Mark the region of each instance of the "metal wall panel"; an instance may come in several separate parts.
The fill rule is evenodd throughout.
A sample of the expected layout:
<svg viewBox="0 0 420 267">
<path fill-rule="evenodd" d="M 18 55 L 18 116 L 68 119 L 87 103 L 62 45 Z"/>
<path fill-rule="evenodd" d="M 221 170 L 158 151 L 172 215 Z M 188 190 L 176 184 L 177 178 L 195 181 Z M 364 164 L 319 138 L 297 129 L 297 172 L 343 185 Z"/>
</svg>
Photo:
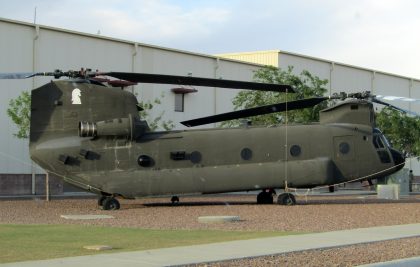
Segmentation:
<svg viewBox="0 0 420 267">
<path fill-rule="evenodd" d="M 294 67 L 293 68 L 293 72 L 296 74 L 300 74 L 304 70 L 309 71 L 312 75 L 317 76 L 322 79 L 327 79 L 329 82 L 331 79 L 331 70 L 332 66 L 331 63 L 312 59 L 290 54 L 284 53 L 282 52 L 278 54 L 279 60 L 279 67 L 284 70 L 288 70 L 286 69 L 290 66 Z M 332 87 L 331 86 L 330 82 L 325 86 L 328 88 Z"/>
<path fill-rule="evenodd" d="M 170 74 L 186 76 L 231 79 L 235 79 L 249 81 L 253 80 L 253 70 L 256 70 L 259 66 L 252 64 L 237 62 L 205 56 L 192 54 L 188 54 L 177 51 L 165 50 L 159 51 L 146 47 L 142 47 L 139 51 L 136 58 L 136 71 L 140 71 L 148 73 L 155 73 Z M 185 120 L 232 110 L 232 104 L 231 100 L 238 90 L 193 86 L 184 86 L 182 87 L 198 89 L 197 93 L 186 94 L 184 98 L 184 112 L 174 112 L 175 106 L 175 95 L 169 90 L 180 86 L 174 85 L 163 85 L 141 84 L 135 88 L 140 100 L 151 100 L 163 96 L 161 105 L 155 105 L 150 114 L 152 118 L 163 114 L 163 120 L 170 120 L 174 122 L 175 129 L 184 129 L 187 128 L 178 122 Z M 195 128 L 207 128 L 215 126 L 210 124 L 197 127 Z"/>
<path fill-rule="evenodd" d="M 217 54 L 216 56 L 242 61 L 260 64 L 265 65 L 278 66 L 279 62 L 278 55 L 280 51 L 278 50 L 271 50 L 267 51 L 263 51 L 249 52 L 237 53 Z"/>
<path fill-rule="evenodd" d="M 328 85 L 330 90 L 330 94 L 342 91 L 347 92 L 371 91 L 374 94 L 391 95 L 395 96 L 410 97 L 420 99 L 420 80 L 414 78 L 406 77 L 358 67 L 311 57 L 285 52 L 279 53 L 279 67 L 286 68 L 290 65 L 294 67 L 296 74 L 305 69 L 316 75 L 322 79 L 327 79 L 331 82 Z M 393 103 L 403 108 L 416 112 L 420 114 L 420 105 L 416 104 L 411 104 L 404 102 L 393 101 Z M 416 159 L 407 159 L 407 163 L 405 167 L 413 170 L 415 175 L 420 173 L 420 162 Z M 379 110 L 383 107 L 380 105 L 375 105 L 375 109 Z"/>
<path fill-rule="evenodd" d="M 372 72 L 370 72 L 342 65 L 334 64 L 331 77 L 331 84 L 332 92 L 354 92 L 367 91 L 371 91 L 372 87 Z"/>
<path fill-rule="evenodd" d="M 409 97 L 410 95 L 410 80 L 406 78 L 397 77 L 381 73 L 375 73 L 373 82 L 374 88 L 372 91 L 376 94 Z M 393 104 L 395 104 L 402 108 L 406 109 L 410 108 L 408 102 L 404 102 L 400 101 L 397 102 L 393 101 Z"/>
<path fill-rule="evenodd" d="M 187 52 L 98 36 L 80 33 L 0 19 L 0 59 L 0 72 L 31 71 L 51 71 L 57 68 L 65 70 L 87 67 L 104 71 L 127 71 L 199 76 L 212 78 L 235 79 L 249 81 L 253 80 L 253 73 L 260 65 Z M 323 79 L 327 79 L 331 82 L 327 85 L 331 93 L 343 91 L 352 92 L 363 90 L 372 90 L 376 94 L 386 94 L 420 98 L 420 80 L 413 79 L 301 55 L 276 50 L 253 53 L 238 53 L 238 59 L 259 63 L 278 66 L 284 69 L 288 66 L 294 66 L 294 72 L 299 73 L 304 69 Z M 176 85 L 163 85 L 141 84 L 131 88 L 141 100 L 152 100 L 164 95 L 161 105 L 156 105 L 150 116 L 157 116 L 164 112 L 163 120 L 172 120 L 175 124 L 176 129 L 184 129 L 179 121 L 233 110 L 231 101 L 238 91 L 225 89 L 196 87 L 199 92 L 185 95 L 185 112 L 174 112 L 175 96 L 170 90 Z M 13 137 L 14 125 L 5 112 L 10 99 L 19 95 L 23 91 L 39 86 L 52 79 L 40 77 L 27 80 L 0 80 L 1 96 L 0 124 L 4 127 L 0 134 L 0 173 L 31 173 L 31 163 L 29 159 L 27 142 Z M 419 112 L 419 107 L 410 106 L 405 107 Z M 200 126 L 206 128 L 214 125 Z"/>
<path fill-rule="evenodd" d="M 188 75 L 213 78 L 218 77 L 233 79 L 252 80 L 252 69 L 256 69 L 258 65 L 226 60 L 220 60 L 215 57 L 132 42 L 52 28 L 13 21 L 0 19 L 0 33 L 2 37 L 0 43 L 0 72 L 17 72 L 52 71 L 57 68 L 65 71 L 70 69 L 77 70 L 82 67 L 96 69 L 103 71 L 128 71 L 182 75 Z M 159 97 L 163 94 L 162 104 L 156 106 L 150 113 L 151 117 L 155 117 L 164 112 L 163 120 L 173 120 L 176 129 L 186 128 L 178 122 L 195 117 L 212 115 L 221 110 L 231 110 L 231 98 L 236 90 L 197 87 L 198 93 L 189 94 L 185 96 L 185 112 L 174 112 L 175 95 L 169 90 L 175 86 L 167 85 L 140 84 L 126 90 L 132 90 L 142 100 L 152 100 Z M 16 129 L 6 112 L 9 100 L 18 96 L 22 90 L 30 90 L 44 84 L 49 81 L 52 77 L 39 77 L 28 80 L 0 80 L 0 88 L 8 90 L 1 90 L 1 98 L 0 122 L 4 126 L 0 134 L 0 174 L 10 174 L 31 173 L 32 168 L 28 150 L 28 141 L 15 138 L 12 134 Z M 37 169 L 36 173 L 43 173 L 42 169 Z M 211 125 L 201 127 L 213 127 Z"/>
<path fill-rule="evenodd" d="M 6 113 L 10 99 L 15 98 L 24 90 L 30 90 L 33 82 L 29 79 L 24 81 L 16 80 L 0 80 L 0 108 L 0 122 L 2 130 L 0 132 L 0 173 L 31 173 L 31 164 L 28 154 L 28 142 L 25 140 L 20 140 L 12 135 L 17 132 L 16 127 Z M 0 72 L 31 72 L 33 59 L 32 55 L 33 49 L 33 43 L 35 28 L 25 26 L 17 25 L 13 23 L 0 22 Z"/>
<path fill-rule="evenodd" d="M 245 65 L 239 65 L 235 62 L 227 61 L 220 59 L 219 62 L 218 74 L 216 78 L 220 78 L 232 80 L 246 80 L 253 81 L 254 72 L 258 70 L 261 66 Z M 233 98 L 238 94 L 238 90 L 234 89 L 217 89 L 216 94 L 215 109 L 216 113 L 221 113 L 226 112 L 233 111 L 233 106 L 232 102 Z"/>
<path fill-rule="evenodd" d="M 410 96 L 408 97 L 417 98 L 415 99 L 420 99 L 420 81 L 418 81 L 410 80 L 410 86 L 411 90 L 410 91 Z M 411 110 L 420 114 L 420 105 L 413 104 L 409 106 Z"/>
</svg>

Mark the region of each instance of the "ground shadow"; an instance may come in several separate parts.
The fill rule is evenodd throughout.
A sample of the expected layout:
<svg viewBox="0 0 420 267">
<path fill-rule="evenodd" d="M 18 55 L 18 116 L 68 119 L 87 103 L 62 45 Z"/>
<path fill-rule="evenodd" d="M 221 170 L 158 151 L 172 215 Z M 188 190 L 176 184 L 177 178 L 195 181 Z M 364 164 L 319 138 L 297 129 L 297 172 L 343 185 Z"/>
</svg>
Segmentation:
<svg viewBox="0 0 420 267">
<path fill-rule="evenodd" d="M 203 207 L 210 206 L 231 206 L 260 205 L 265 206 L 276 205 L 276 198 L 274 198 L 274 204 L 257 204 L 256 201 L 248 200 L 231 200 L 233 199 L 225 200 L 215 200 L 209 201 L 205 200 L 205 197 L 201 197 L 194 201 L 189 200 L 184 202 L 182 200 L 178 203 L 164 202 L 160 202 L 157 200 L 156 202 L 136 203 L 124 203 L 123 205 L 125 209 L 131 209 L 149 207 L 195 207 L 199 206 Z M 319 205 L 352 205 L 375 204 L 397 204 L 416 203 L 420 203 L 420 198 L 410 198 L 397 200 L 393 200 L 370 198 L 366 198 L 360 195 L 358 199 L 356 195 L 355 198 L 337 198 L 327 197 L 323 198 L 309 197 L 306 199 L 303 197 L 298 197 L 296 206 Z"/>
</svg>

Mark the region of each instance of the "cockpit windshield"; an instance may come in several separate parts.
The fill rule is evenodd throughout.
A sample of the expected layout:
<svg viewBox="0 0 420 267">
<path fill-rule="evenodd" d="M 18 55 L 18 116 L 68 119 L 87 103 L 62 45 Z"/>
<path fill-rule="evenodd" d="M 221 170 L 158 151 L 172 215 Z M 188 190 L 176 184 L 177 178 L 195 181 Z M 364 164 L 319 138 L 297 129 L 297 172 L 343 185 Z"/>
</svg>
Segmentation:
<svg viewBox="0 0 420 267">
<path fill-rule="evenodd" d="M 384 142 L 387 147 L 391 147 L 391 145 L 389 141 L 388 140 L 385 135 L 384 136 L 382 133 L 381 138 Z"/>
<path fill-rule="evenodd" d="M 391 148 L 390 144 L 386 138 L 379 129 L 375 128 L 373 132 L 373 143 L 377 151 L 379 159 L 380 159 L 382 163 L 391 163 L 391 158 L 388 151 L 388 148 Z"/>
<path fill-rule="evenodd" d="M 374 135 L 373 138 L 373 143 L 376 149 L 383 148 L 384 148 L 383 141 L 382 143 L 381 139 L 379 135 Z"/>
<path fill-rule="evenodd" d="M 373 143 L 375 147 L 375 148 L 380 149 L 380 148 L 391 147 L 391 146 L 389 142 L 385 136 L 382 133 L 379 129 L 375 128 L 373 132 Z"/>
</svg>

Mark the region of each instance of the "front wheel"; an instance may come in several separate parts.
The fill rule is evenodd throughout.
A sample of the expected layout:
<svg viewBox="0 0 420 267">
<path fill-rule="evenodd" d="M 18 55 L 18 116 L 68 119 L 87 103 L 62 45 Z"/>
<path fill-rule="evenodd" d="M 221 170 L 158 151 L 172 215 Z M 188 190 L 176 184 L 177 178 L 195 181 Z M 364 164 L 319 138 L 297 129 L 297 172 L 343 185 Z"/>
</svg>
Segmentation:
<svg viewBox="0 0 420 267">
<path fill-rule="evenodd" d="M 103 207 L 102 205 L 103 210 L 116 210 L 120 209 L 120 204 L 117 199 L 116 199 L 112 197 L 107 197 L 103 202 Z"/>
<path fill-rule="evenodd" d="M 283 193 L 278 196 L 277 201 L 278 204 L 283 205 L 289 206 L 294 205 L 296 204 L 296 200 L 293 194 L 289 193 Z"/>
<path fill-rule="evenodd" d="M 98 200 L 98 206 L 103 207 L 104 203 L 104 201 L 109 197 L 105 196 L 101 196 Z"/>
</svg>

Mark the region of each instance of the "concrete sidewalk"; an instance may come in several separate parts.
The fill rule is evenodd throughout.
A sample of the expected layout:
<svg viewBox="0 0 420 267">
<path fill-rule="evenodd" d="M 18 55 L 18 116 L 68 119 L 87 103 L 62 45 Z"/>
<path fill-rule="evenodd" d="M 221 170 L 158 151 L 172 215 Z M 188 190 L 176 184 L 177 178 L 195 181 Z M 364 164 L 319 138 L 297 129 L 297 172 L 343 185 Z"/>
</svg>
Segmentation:
<svg viewBox="0 0 420 267">
<path fill-rule="evenodd" d="M 337 247 L 355 244 L 365 243 L 411 237 L 415 237 L 420 236 L 420 224 L 413 224 L 366 228 L 311 234 L 267 238 L 217 243 L 210 244 L 160 249 L 132 252 L 104 254 L 47 260 L 24 262 L 5 264 L 0 264 L 0 267 L 4 267 L 8 266 L 12 267 L 23 266 L 39 267 L 62 266 L 85 266 L 90 267 L 99 266 L 103 267 L 146 266 L 168 266 L 207 262 L 221 261 L 241 258 L 245 258 L 299 251 L 305 250 Z"/>
</svg>

